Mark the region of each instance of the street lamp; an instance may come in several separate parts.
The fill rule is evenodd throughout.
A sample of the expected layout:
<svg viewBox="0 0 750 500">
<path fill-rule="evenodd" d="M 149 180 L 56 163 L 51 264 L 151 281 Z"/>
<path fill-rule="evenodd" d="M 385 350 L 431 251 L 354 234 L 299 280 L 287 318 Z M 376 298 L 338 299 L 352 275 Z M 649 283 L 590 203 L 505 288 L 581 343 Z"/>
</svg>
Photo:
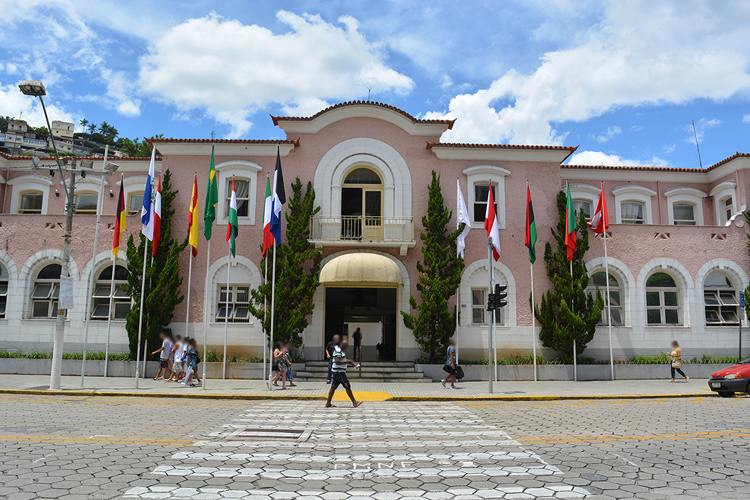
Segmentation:
<svg viewBox="0 0 750 500">
<path fill-rule="evenodd" d="M 46 94 L 46 90 L 42 82 L 31 80 L 25 80 L 19 84 L 19 88 L 23 94 L 39 98 L 42 106 L 56 158 L 56 162 L 66 195 L 66 222 L 65 226 L 63 255 L 60 280 L 60 300 L 56 321 L 50 379 L 50 390 L 60 390 L 62 357 L 63 353 L 65 320 L 66 310 L 60 306 L 67 305 L 68 300 L 63 300 L 63 290 L 70 290 L 70 286 L 64 286 L 70 283 L 70 261 L 72 230 L 73 202 L 75 179 L 75 170 L 71 171 L 70 186 L 66 184 L 62 163 L 60 159 L 43 99 Z"/>
</svg>

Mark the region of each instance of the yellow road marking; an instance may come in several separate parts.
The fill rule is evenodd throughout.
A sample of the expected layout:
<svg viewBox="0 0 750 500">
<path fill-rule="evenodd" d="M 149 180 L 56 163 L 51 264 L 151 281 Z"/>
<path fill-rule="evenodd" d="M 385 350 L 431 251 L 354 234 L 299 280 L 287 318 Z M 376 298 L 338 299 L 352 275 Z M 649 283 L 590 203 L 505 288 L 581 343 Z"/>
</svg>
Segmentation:
<svg viewBox="0 0 750 500">
<path fill-rule="evenodd" d="M 183 446 L 192 444 L 194 441 L 169 440 L 157 439 L 118 438 L 76 437 L 50 436 L 6 436 L 0 435 L 0 441 L 26 441 L 49 442 L 78 443 L 94 443 L 117 444 L 151 444 L 171 446 Z"/>
<path fill-rule="evenodd" d="M 366 402 L 379 402 L 393 400 L 393 396 L 385 392 L 377 391 L 352 391 L 356 400 Z M 334 395 L 333 400 L 338 402 L 343 401 L 350 401 L 348 396 L 345 391 L 337 391 Z M 327 398 L 327 395 L 323 396 Z"/>
<path fill-rule="evenodd" d="M 153 406 L 174 405 L 174 400 L 169 399 L 165 399 L 161 401 L 153 401 L 153 397 L 146 401 L 142 401 L 132 398 L 107 401 L 103 399 L 99 400 L 69 399 L 58 399 L 47 396 L 39 399 L 1 398 L 0 402 L 22 402 L 26 403 L 30 402 L 47 403 L 69 403 L 82 404 L 105 405 L 144 405 Z M 191 406 L 212 406 L 247 405 L 249 401 L 234 402 L 236 401 L 227 401 L 225 402 L 197 402 L 191 403 Z M 79 398 L 82 396 L 62 396 L 65 397 L 72 397 Z"/>
<path fill-rule="evenodd" d="M 630 399 L 615 400 L 585 399 L 578 401 L 538 401 L 518 402 L 508 401 L 496 402 L 490 401 L 480 402 L 463 402 L 459 401 L 460 404 L 476 408 L 489 407 L 499 407 L 523 405 L 524 406 L 556 406 L 560 405 L 569 406 L 582 406 L 636 404 L 654 404 L 677 403 L 701 403 L 705 402 L 705 398 L 700 396 L 687 398 L 680 398 L 664 397 L 658 398 Z"/>
<path fill-rule="evenodd" d="M 516 441 L 530 444 L 553 443 L 597 442 L 618 441 L 668 440 L 697 439 L 729 437 L 742 437 L 746 436 L 750 437 L 750 430 L 739 430 L 735 431 L 722 431 L 676 434 L 649 435 L 614 436 L 614 435 L 590 436 L 574 436 L 531 438 L 517 438 Z"/>
</svg>

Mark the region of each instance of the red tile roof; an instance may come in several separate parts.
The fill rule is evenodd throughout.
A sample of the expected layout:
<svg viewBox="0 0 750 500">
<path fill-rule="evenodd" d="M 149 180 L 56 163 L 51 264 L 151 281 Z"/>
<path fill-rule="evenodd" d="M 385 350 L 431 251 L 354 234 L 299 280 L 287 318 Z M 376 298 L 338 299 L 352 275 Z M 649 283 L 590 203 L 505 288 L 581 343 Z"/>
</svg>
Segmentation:
<svg viewBox="0 0 750 500">
<path fill-rule="evenodd" d="M 593 169 L 616 170 L 656 171 L 669 172 L 698 173 L 706 173 L 716 168 L 737 158 L 744 157 L 750 157 L 750 153 L 742 153 L 738 152 L 733 155 L 718 162 L 706 168 L 691 168 L 669 167 L 639 166 L 611 165 L 560 165 L 564 168 L 573 169 Z"/>
<path fill-rule="evenodd" d="M 311 116 L 305 117 L 279 116 L 271 115 L 274 125 L 278 126 L 279 121 L 310 121 L 332 110 L 344 107 L 362 105 L 379 107 L 394 111 L 406 117 L 415 123 L 436 124 L 443 124 L 448 126 L 448 129 L 452 129 L 455 120 L 441 120 L 419 119 L 404 111 L 396 107 L 383 103 L 371 101 L 365 101 L 352 101 L 340 103 L 326 108 Z"/>
<path fill-rule="evenodd" d="M 187 139 L 165 138 L 148 138 L 144 139 L 151 145 L 155 143 L 204 143 L 227 144 L 292 144 L 298 147 L 300 143 L 298 139 L 261 140 L 257 139 L 218 139 L 214 140 L 210 139 Z"/>
<path fill-rule="evenodd" d="M 573 147 L 563 146 L 533 145 L 520 145 L 498 144 L 461 143 L 449 143 L 433 142 L 427 141 L 426 149 L 431 149 L 434 147 L 447 147 L 470 148 L 508 149 L 519 149 L 542 150 L 556 150 L 573 152 L 577 150 L 578 146 Z"/>
<path fill-rule="evenodd" d="M 144 157 L 123 157 L 109 156 L 112 161 L 130 160 L 132 161 L 143 160 L 150 160 L 150 156 Z M 1 157 L 12 160 L 21 160 L 26 159 L 31 160 L 32 156 L 21 155 L 15 156 L 0 152 Z M 77 160 L 102 160 L 104 156 L 76 156 Z M 41 160 L 50 161 L 54 161 L 56 157 L 49 156 L 45 157 L 37 157 Z M 73 156 L 63 156 L 62 159 L 71 158 Z"/>
</svg>

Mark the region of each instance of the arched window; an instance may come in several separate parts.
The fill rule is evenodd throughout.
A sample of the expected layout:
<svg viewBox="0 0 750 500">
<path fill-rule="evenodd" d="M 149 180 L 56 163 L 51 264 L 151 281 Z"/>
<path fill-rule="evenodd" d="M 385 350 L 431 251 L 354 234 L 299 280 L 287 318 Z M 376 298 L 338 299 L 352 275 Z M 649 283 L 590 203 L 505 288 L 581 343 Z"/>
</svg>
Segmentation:
<svg viewBox="0 0 750 500">
<path fill-rule="evenodd" d="M 472 325 L 488 325 L 491 314 L 487 309 L 487 288 L 477 287 L 471 289 L 472 307 Z M 508 306 L 495 310 L 495 325 L 506 325 L 506 317 L 505 310 L 509 307 Z"/>
<path fill-rule="evenodd" d="M 624 323 L 623 305 L 622 300 L 622 288 L 616 277 L 610 273 L 609 276 L 610 302 L 611 316 L 613 326 L 622 326 Z M 586 292 L 595 297 L 598 291 L 601 294 L 606 307 L 602 310 L 602 317 L 598 325 L 607 325 L 606 290 L 607 285 L 606 280 L 606 272 L 601 270 L 595 272 L 589 276 L 589 280 Z"/>
<path fill-rule="evenodd" d="M 44 195 L 41 191 L 33 190 L 28 190 L 20 193 L 19 197 L 18 214 L 42 214 Z"/>
<path fill-rule="evenodd" d="M 6 311 L 8 290 L 9 280 L 9 274 L 5 266 L 0 265 L 0 318 L 6 318 Z"/>
<path fill-rule="evenodd" d="M 578 199 L 574 199 L 573 204 L 574 212 L 578 213 L 583 210 L 584 215 L 587 220 L 591 220 L 591 216 L 592 206 L 591 202 L 587 200 Z"/>
<path fill-rule="evenodd" d="M 80 214 L 97 214 L 97 209 L 99 194 L 95 192 L 84 191 L 82 192 L 77 192 L 74 197 L 74 201 L 75 213 Z"/>
<path fill-rule="evenodd" d="M 704 285 L 704 296 L 706 324 L 711 326 L 722 325 L 738 325 L 740 320 L 739 307 L 740 305 L 737 299 L 737 292 L 730 279 L 724 274 L 718 271 L 714 271 L 707 276 Z"/>
<path fill-rule="evenodd" d="M 655 272 L 647 279 L 646 286 L 646 297 L 647 319 L 648 325 L 681 325 L 680 303 L 679 290 L 673 277 L 664 272 Z"/>
<path fill-rule="evenodd" d="M 35 278 L 31 296 L 32 305 L 31 310 L 31 314 L 32 318 L 54 318 L 57 314 L 58 309 L 59 287 L 59 282 L 61 274 L 61 265 L 57 263 L 53 263 L 47 265 L 41 269 Z"/>
<path fill-rule="evenodd" d="M 91 316 L 91 320 L 107 320 L 109 316 L 109 312 L 110 293 L 112 289 L 112 266 L 106 266 L 99 274 L 96 279 L 92 301 L 93 306 Z M 127 269 L 122 265 L 115 266 L 113 303 L 112 314 L 112 319 L 117 320 L 125 319 L 131 308 L 131 297 L 123 290 L 122 286 L 127 283 L 128 273 Z"/>
<path fill-rule="evenodd" d="M 342 227 L 342 238 L 356 240 L 360 239 L 368 241 L 379 241 L 383 239 L 382 223 L 383 203 L 383 181 L 378 173 L 368 167 L 356 167 L 345 176 L 342 190 L 341 205 Z"/>
</svg>

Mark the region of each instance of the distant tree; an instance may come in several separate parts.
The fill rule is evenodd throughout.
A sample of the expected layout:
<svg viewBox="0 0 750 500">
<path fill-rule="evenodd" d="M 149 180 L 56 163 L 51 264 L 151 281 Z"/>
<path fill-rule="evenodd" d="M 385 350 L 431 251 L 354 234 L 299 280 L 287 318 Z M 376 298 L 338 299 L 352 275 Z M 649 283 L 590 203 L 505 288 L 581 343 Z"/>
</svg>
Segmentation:
<svg viewBox="0 0 750 500">
<path fill-rule="evenodd" d="M 576 353 L 580 355 L 594 336 L 605 302 L 598 292 L 596 298 L 586 292 L 588 281 L 588 275 L 583 256 L 589 248 L 588 237 L 588 227 L 582 210 L 580 214 L 580 219 L 578 223 L 577 246 L 572 263 L 572 277 L 570 263 L 567 259 L 567 248 L 565 244 L 566 212 L 566 194 L 560 190 L 557 197 L 557 206 L 559 217 L 556 229 L 551 229 L 555 244 L 555 251 L 549 241 L 546 245 L 544 257 L 547 274 L 553 287 L 543 295 L 540 305 L 535 305 L 535 315 L 541 324 L 540 337 L 544 346 L 558 351 L 562 360 L 569 362 L 573 360 L 573 344 L 575 339 Z"/>
<path fill-rule="evenodd" d="M 83 118 L 81 118 L 79 122 L 79 123 L 84 131 L 87 130 L 87 125 L 88 127 L 89 122 L 87 119 Z"/>
<path fill-rule="evenodd" d="M 292 185 L 293 195 L 289 198 L 288 208 L 285 215 L 286 225 L 286 236 L 276 250 L 277 254 L 275 313 L 274 341 L 288 339 L 297 347 L 302 345 L 302 333 L 309 324 L 308 319 L 314 308 L 313 299 L 319 283 L 318 279 L 322 258 L 322 249 L 311 244 L 309 240 L 309 220 L 321 210 L 315 207 L 315 191 L 309 181 L 303 193 L 303 183 L 297 178 Z M 256 308 L 255 304 L 263 304 L 266 300 L 270 307 L 271 297 L 271 285 L 265 283 L 251 291 L 250 312 L 260 320 L 268 336 L 270 331 L 270 313 L 261 308 Z M 265 271 L 270 259 L 262 259 L 261 264 L 261 273 Z"/>
<path fill-rule="evenodd" d="M 8 123 L 12 120 L 12 118 L 8 116 L 0 116 L 0 132 L 6 132 L 8 127 Z"/>
<path fill-rule="evenodd" d="M 452 217 L 452 211 L 446 207 L 440 184 L 440 175 L 432 170 L 432 180 L 428 188 L 429 195 L 427 213 L 422 219 L 424 229 L 421 235 L 423 261 L 417 261 L 417 268 L 419 275 L 416 287 L 420 295 L 419 301 L 412 295 L 409 301 L 412 310 L 416 311 L 415 316 L 406 311 L 401 311 L 405 326 L 411 329 L 423 355 L 427 357 L 430 363 L 435 363 L 443 356 L 449 342 L 455 331 L 455 317 L 448 305 L 448 300 L 454 295 L 459 284 L 464 266 L 463 259 L 457 255 L 456 241 L 462 228 L 450 232 L 446 227 Z"/>
<path fill-rule="evenodd" d="M 92 122 L 88 124 L 88 130 L 90 134 L 94 134 L 94 132 L 98 129 L 98 125 Z"/>
<path fill-rule="evenodd" d="M 160 332 L 169 331 L 176 305 L 182 302 L 184 298 L 180 291 L 182 279 L 179 268 L 179 256 L 187 244 L 187 236 L 183 242 L 177 241 L 172 235 L 171 219 L 176 211 L 172 206 L 178 191 L 171 188 L 171 170 L 165 170 L 162 180 L 162 205 L 161 242 L 152 261 L 150 247 L 147 258 L 144 309 L 145 320 L 143 324 L 142 341 L 147 338 L 149 345 L 157 346 Z M 127 284 L 123 287 L 133 299 L 133 304 L 126 318 L 126 326 L 131 354 L 135 360 L 138 329 L 140 318 L 141 279 L 143 267 L 144 247 L 147 241 L 143 235 L 138 232 L 139 243 L 135 244 L 135 238 L 131 235 L 127 243 L 127 252 L 129 277 Z"/>
</svg>

